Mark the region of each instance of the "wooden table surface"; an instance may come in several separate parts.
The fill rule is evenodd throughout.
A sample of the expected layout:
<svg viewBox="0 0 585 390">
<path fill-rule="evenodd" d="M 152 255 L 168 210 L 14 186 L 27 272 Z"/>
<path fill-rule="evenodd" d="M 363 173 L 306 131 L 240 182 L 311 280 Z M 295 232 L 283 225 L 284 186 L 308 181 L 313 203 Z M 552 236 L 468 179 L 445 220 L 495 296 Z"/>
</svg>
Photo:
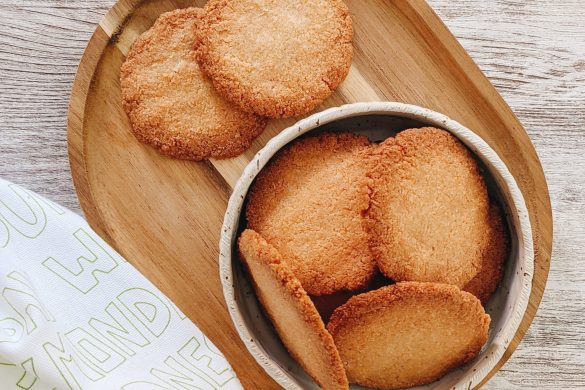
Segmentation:
<svg viewBox="0 0 585 390">
<path fill-rule="evenodd" d="M 538 313 L 522 344 L 504 367 L 487 385 L 487 389 L 510 389 L 531 388 L 546 389 L 585 388 L 585 2 L 581 0 L 550 1 L 546 0 L 501 0 L 488 2 L 481 0 L 431 0 L 430 3 L 496 87 L 525 126 L 538 152 L 548 181 L 553 209 L 555 237 L 549 281 Z M 69 95 L 78 62 L 95 25 L 115 0 L 0 0 L 0 177 L 25 186 L 81 213 L 70 176 L 66 142 L 66 117 Z"/>
</svg>

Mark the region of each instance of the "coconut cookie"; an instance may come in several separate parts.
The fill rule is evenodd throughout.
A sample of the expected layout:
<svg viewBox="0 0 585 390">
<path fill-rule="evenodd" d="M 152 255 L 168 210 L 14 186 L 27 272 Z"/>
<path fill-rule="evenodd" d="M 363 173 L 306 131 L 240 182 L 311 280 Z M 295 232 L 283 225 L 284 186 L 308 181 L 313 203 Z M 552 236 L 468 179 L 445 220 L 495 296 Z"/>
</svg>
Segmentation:
<svg viewBox="0 0 585 390">
<path fill-rule="evenodd" d="M 121 80 L 123 107 L 129 117 L 134 134 L 141 141 L 151 145 L 164 154 L 179 159 L 199 160 L 207 158 L 226 158 L 236 156 L 249 147 L 253 139 L 262 132 L 267 120 L 252 114 L 243 112 L 226 101 L 215 92 L 212 84 L 201 71 L 196 61 L 193 47 L 195 33 L 199 27 L 202 10 L 195 8 L 189 8 L 172 11 L 161 15 L 152 28 L 141 35 L 133 45 L 121 70 Z"/>
<path fill-rule="evenodd" d="M 239 247 L 240 255 L 250 274 L 259 300 L 284 344 L 290 353 L 312 378 L 324 389 L 348 389 L 348 383 L 344 368 L 332 339 L 311 300 L 294 275 L 275 248 L 269 244 L 257 233 L 251 230 L 245 230 L 239 238 Z"/>
<path fill-rule="evenodd" d="M 297 116 L 311 111 L 330 95 L 348 74 L 352 59 L 352 22 L 346 5 L 340 0 L 321 0 L 307 1 L 285 0 L 210 0 L 206 6 L 202 24 L 197 33 L 197 57 L 203 70 L 212 80 L 219 94 L 246 111 L 273 118 Z"/>
<path fill-rule="evenodd" d="M 333 337 L 345 367 L 349 381 L 363 386 L 382 389 L 398 389 L 431 383 L 455 368 L 476 357 L 487 340 L 490 317 L 485 312 L 479 300 L 471 294 L 459 290 L 456 286 L 443 284 L 412 282 L 403 282 L 353 297 L 345 304 L 335 310 L 327 327 Z"/>
<path fill-rule="evenodd" d="M 463 287 L 463 290 L 472 293 L 484 304 L 486 303 L 497 288 L 503 276 L 503 265 L 509 254 L 509 233 L 500 206 L 494 202 L 490 207 L 489 226 L 487 231 L 488 243 L 486 250 L 482 254 L 479 273 Z"/>
<path fill-rule="evenodd" d="M 316 296 L 330 294 L 339 291 L 351 291 L 365 287 L 375 273 L 375 262 L 368 246 L 368 237 L 365 229 L 363 215 L 369 207 L 369 189 L 364 167 L 359 161 L 359 152 L 371 147 L 367 137 L 351 134 L 327 133 L 314 137 L 304 138 L 295 142 L 279 152 L 259 174 L 249 194 L 246 213 L 249 228 L 256 230 L 272 245 L 278 250 L 308 293 Z"/>
<path fill-rule="evenodd" d="M 491 248 L 489 232 L 492 224 L 488 194 L 481 172 L 471 153 L 456 138 L 446 131 L 433 128 L 404 130 L 394 138 L 389 138 L 367 155 L 368 174 L 372 180 L 371 204 L 367 216 L 371 247 L 380 269 L 388 277 L 397 281 L 422 281 L 454 284 L 461 288 L 477 275 L 481 267 L 481 260 Z"/>
</svg>

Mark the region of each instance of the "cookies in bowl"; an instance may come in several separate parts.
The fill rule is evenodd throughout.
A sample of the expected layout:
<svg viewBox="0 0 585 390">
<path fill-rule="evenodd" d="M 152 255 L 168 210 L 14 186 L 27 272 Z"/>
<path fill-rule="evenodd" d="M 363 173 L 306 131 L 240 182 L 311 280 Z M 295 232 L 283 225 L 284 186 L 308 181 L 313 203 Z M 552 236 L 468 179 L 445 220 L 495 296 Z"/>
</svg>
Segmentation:
<svg viewBox="0 0 585 390">
<path fill-rule="evenodd" d="M 490 318 L 483 307 L 496 289 L 502 277 L 503 264 L 509 253 L 509 233 L 501 208 L 488 192 L 483 170 L 473 154 L 456 138 L 444 130 L 429 127 L 404 130 L 378 144 L 370 142 L 362 136 L 340 132 L 323 133 L 299 139 L 281 149 L 258 174 L 249 191 L 245 212 L 248 228 L 254 229 L 275 250 L 320 312 L 342 361 L 349 383 L 380 389 L 394 389 L 429 384 L 477 357 L 487 341 Z M 371 275 L 366 283 L 345 284 L 341 289 L 320 289 L 338 278 L 338 270 L 359 280 L 360 272 L 347 270 L 360 255 L 372 261 Z M 360 194 L 359 208 L 354 207 L 355 194 Z M 380 274 L 385 275 L 381 283 L 372 283 Z M 319 278 L 305 278 L 311 271 Z"/>
</svg>

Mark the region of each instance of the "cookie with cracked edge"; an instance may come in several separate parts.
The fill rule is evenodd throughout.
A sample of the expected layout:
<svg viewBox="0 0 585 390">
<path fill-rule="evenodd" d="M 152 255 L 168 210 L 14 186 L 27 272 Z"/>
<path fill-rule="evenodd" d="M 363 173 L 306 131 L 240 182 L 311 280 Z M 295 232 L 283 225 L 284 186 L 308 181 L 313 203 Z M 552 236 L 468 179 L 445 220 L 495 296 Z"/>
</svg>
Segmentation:
<svg viewBox="0 0 585 390">
<path fill-rule="evenodd" d="M 245 230 L 241 235 L 238 241 L 240 256 L 250 275 L 258 298 L 284 344 L 292 356 L 323 389 L 348 389 L 348 381 L 337 349 L 318 312 L 307 294 L 290 269 L 274 247 L 269 244 L 257 233 L 251 230 Z"/>
<path fill-rule="evenodd" d="M 368 246 L 368 237 L 363 216 L 369 205 L 369 187 L 363 164 L 359 162 L 359 152 L 372 146 L 366 137 L 348 133 L 324 133 L 319 135 L 298 140 L 279 151 L 257 177 L 250 190 L 246 212 L 248 227 L 258 232 L 278 250 L 308 293 L 317 296 L 330 294 L 340 291 L 355 291 L 366 286 L 376 273 L 376 264 Z"/>
<path fill-rule="evenodd" d="M 434 128 L 421 128 L 402 131 L 394 138 L 389 138 L 377 147 L 370 149 L 364 159 L 371 182 L 371 203 L 366 217 L 371 248 L 381 271 L 395 281 L 421 281 L 454 284 L 461 288 L 471 281 L 478 273 L 481 267 L 481 260 L 485 253 L 492 250 L 489 231 L 492 223 L 489 212 L 490 202 L 486 186 L 478 164 L 469 150 L 456 138 L 446 131 Z"/>
<path fill-rule="evenodd" d="M 129 117 L 133 132 L 137 139 L 154 147 L 163 154 L 179 159 L 198 160 L 209 158 L 228 158 L 238 155 L 248 148 L 253 140 L 264 130 L 267 120 L 256 115 L 244 112 L 223 99 L 215 90 L 211 82 L 201 71 L 195 59 L 194 45 L 195 33 L 199 27 L 202 10 L 197 8 L 175 10 L 161 15 L 151 29 L 140 35 L 133 45 L 121 69 L 121 80 L 123 107 Z"/>
<path fill-rule="evenodd" d="M 439 379 L 453 369 L 462 365 L 476 357 L 487 340 L 490 317 L 485 312 L 479 300 L 471 294 L 460 290 L 454 285 L 414 282 L 402 282 L 356 296 L 335 310 L 327 327 L 333 338 L 345 367 L 349 382 L 364 386 L 381 389 L 398 389 L 427 384 Z"/>
<path fill-rule="evenodd" d="M 246 111 L 273 118 L 297 116 L 310 112 L 328 97 L 346 77 L 349 72 L 353 54 L 352 40 L 353 36 L 352 22 L 347 6 L 340 0 L 295 1 L 291 0 L 211 0 L 206 5 L 201 28 L 197 32 L 197 57 L 203 70 L 212 80 L 218 92 L 228 100 Z"/>
</svg>

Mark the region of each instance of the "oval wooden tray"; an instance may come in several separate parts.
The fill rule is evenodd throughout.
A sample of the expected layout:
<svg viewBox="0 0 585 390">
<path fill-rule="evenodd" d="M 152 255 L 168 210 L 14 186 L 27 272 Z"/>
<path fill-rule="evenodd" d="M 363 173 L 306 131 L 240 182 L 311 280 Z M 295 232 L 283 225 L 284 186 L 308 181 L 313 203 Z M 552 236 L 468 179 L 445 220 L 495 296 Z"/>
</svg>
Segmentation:
<svg viewBox="0 0 585 390">
<path fill-rule="evenodd" d="M 121 107 L 119 71 L 126 54 L 136 37 L 151 26 L 161 12 L 194 4 L 202 6 L 205 1 L 166 0 L 121 0 L 111 9 L 98 26 L 81 61 L 72 92 L 68 121 L 69 152 L 73 177 L 81 205 L 92 227 L 176 303 L 226 355 L 245 387 L 266 389 L 278 387 L 258 366 L 238 338 L 225 307 L 218 275 L 218 245 L 221 223 L 232 187 L 249 160 L 269 139 L 297 119 L 275 120 L 247 152 L 235 159 L 194 163 L 169 159 L 138 142 L 131 133 L 128 120 Z M 540 302 L 548 274 L 552 242 L 552 217 L 546 181 L 536 153 L 524 129 L 507 105 L 430 7 L 423 0 L 403 1 L 373 1 L 347 0 L 354 21 L 355 35 L 355 57 L 348 79 L 320 109 L 349 102 L 387 100 L 416 104 L 446 114 L 481 135 L 501 157 L 517 180 L 529 208 L 535 244 L 535 274 L 529 307 L 518 332 L 505 355 L 490 376 L 508 359 L 528 329 Z"/>
</svg>

